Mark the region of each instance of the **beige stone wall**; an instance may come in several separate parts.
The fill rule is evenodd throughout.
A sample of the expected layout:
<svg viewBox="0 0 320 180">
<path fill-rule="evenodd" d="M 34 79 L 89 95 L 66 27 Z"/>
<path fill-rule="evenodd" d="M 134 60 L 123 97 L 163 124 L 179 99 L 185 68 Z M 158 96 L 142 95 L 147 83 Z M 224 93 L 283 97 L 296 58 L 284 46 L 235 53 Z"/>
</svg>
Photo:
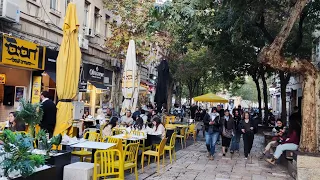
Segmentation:
<svg viewBox="0 0 320 180">
<path fill-rule="evenodd" d="M 320 157 L 298 155 L 297 160 L 297 180 L 319 180 L 320 178 Z"/>
</svg>

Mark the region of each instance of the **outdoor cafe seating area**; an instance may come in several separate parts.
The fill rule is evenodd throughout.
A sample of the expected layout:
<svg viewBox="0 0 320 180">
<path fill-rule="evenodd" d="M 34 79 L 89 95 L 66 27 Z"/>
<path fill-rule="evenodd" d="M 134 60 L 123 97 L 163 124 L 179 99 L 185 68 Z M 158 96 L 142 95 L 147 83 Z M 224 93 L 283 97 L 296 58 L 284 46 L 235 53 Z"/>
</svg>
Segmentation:
<svg viewBox="0 0 320 180">
<path fill-rule="evenodd" d="M 100 129 L 89 128 L 85 129 L 81 138 L 74 137 L 70 137 L 66 135 L 62 136 L 61 144 L 56 147 L 59 151 L 49 152 L 50 164 L 45 163 L 56 170 L 50 172 L 55 179 L 74 180 L 84 180 L 106 178 L 125 179 L 125 175 L 134 173 L 137 180 L 139 180 L 138 167 L 141 167 L 143 171 L 151 162 L 151 160 L 157 164 L 157 171 L 161 171 L 161 159 L 163 164 L 167 159 L 171 163 L 176 160 L 175 155 L 176 147 L 185 148 L 187 139 L 192 138 L 196 141 L 196 123 L 192 121 L 185 123 L 181 122 L 173 116 L 164 116 L 163 123 L 166 129 L 166 138 L 163 138 L 159 144 L 147 143 L 153 136 L 141 131 L 131 130 L 129 133 L 127 128 L 119 126 L 112 128 L 113 136 L 103 137 Z M 33 149 L 39 148 L 35 142 Z M 16 132 L 26 134 L 28 132 Z M 32 151 L 37 153 L 36 149 Z"/>
</svg>

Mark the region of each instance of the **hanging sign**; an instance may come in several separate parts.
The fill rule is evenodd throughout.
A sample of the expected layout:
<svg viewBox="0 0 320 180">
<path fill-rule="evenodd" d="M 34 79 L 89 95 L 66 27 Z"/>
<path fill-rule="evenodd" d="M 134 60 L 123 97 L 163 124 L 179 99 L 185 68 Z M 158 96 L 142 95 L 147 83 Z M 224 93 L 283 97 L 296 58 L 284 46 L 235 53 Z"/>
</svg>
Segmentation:
<svg viewBox="0 0 320 180">
<path fill-rule="evenodd" d="M 80 82 L 78 88 L 79 88 L 79 92 L 87 92 L 87 82 Z"/>
<path fill-rule="evenodd" d="M 96 82 L 103 83 L 104 79 L 104 68 L 100 66 L 89 64 L 83 64 L 84 76 L 87 81 L 92 81 Z"/>
<path fill-rule="evenodd" d="M 37 103 L 41 102 L 40 101 L 41 89 L 41 76 L 34 76 L 33 78 L 32 91 L 32 95 L 31 102 L 32 104 Z"/>
<path fill-rule="evenodd" d="M 44 68 L 44 60 L 45 48 L 34 43 L 6 35 L 3 35 L 2 54 L 1 64 L 2 63 L 8 65 L 23 67 L 33 69 L 43 70 Z"/>
</svg>

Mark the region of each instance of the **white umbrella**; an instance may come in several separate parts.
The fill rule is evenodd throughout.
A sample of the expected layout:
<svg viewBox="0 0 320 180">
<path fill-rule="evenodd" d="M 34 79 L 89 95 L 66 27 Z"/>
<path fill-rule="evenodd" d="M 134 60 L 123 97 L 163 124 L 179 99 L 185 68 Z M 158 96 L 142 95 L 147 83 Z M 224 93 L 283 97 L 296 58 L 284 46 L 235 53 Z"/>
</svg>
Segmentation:
<svg viewBox="0 0 320 180">
<path fill-rule="evenodd" d="M 121 115 L 125 114 L 126 110 L 131 110 L 132 113 L 134 111 L 137 104 L 139 89 L 139 84 L 140 84 L 137 71 L 136 57 L 135 42 L 132 40 L 130 40 L 127 52 L 126 60 L 122 79 L 122 91 L 124 98 L 124 100 L 122 104 Z"/>
</svg>

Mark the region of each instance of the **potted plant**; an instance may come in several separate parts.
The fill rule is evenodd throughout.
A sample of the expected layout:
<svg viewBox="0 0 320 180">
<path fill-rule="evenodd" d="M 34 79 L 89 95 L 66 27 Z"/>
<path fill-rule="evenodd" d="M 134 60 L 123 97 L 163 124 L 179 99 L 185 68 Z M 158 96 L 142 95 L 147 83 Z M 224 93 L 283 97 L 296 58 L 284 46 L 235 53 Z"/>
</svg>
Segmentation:
<svg viewBox="0 0 320 180">
<path fill-rule="evenodd" d="M 51 138 L 50 140 L 48 139 L 47 134 L 45 130 L 41 129 L 36 136 L 36 138 L 38 141 L 38 148 L 42 150 L 45 150 L 46 153 L 44 154 L 48 155 L 51 150 L 54 144 L 57 148 L 59 146 L 62 140 L 62 135 L 60 134 Z"/>
<path fill-rule="evenodd" d="M 15 133 L 9 130 L 4 130 L 3 134 L 0 135 L 0 140 L 3 141 L 3 151 L 0 155 L 3 160 L 1 163 L 1 167 L 3 171 L 3 175 L 9 179 L 16 175 L 20 175 L 25 178 L 33 174 L 37 168 L 45 164 L 45 156 L 41 155 L 33 154 L 31 153 L 33 146 L 33 139 L 28 135 L 21 133 Z"/>
<path fill-rule="evenodd" d="M 27 100 L 22 99 L 20 102 L 20 107 L 21 107 L 20 111 L 17 112 L 17 116 L 16 118 L 20 119 L 26 123 L 28 124 L 28 130 L 31 137 L 35 137 L 35 126 L 41 122 L 43 114 L 43 109 L 42 111 L 40 103 L 30 104 L 32 103 L 25 101 Z"/>
</svg>

